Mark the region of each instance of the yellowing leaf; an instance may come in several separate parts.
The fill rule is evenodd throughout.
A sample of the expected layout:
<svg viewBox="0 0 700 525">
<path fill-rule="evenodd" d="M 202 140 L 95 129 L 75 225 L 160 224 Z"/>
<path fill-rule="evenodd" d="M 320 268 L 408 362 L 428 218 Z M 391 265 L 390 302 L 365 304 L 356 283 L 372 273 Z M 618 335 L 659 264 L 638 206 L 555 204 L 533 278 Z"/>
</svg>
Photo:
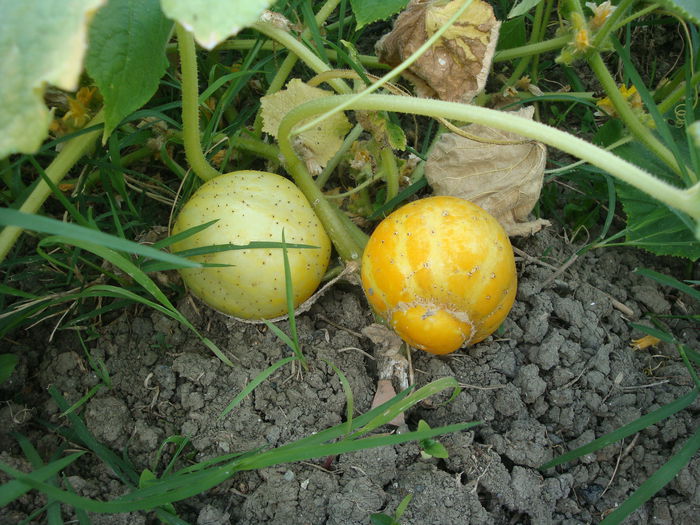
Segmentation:
<svg viewBox="0 0 700 525">
<path fill-rule="evenodd" d="M 344 137 L 351 128 L 351 124 L 343 113 L 336 113 L 323 121 L 315 127 L 295 137 L 294 146 L 297 153 L 306 162 L 308 170 L 313 174 L 318 174 L 327 163 L 341 147 Z M 298 79 L 293 79 L 287 84 L 286 89 L 261 98 L 263 126 L 263 131 L 277 138 L 280 122 L 289 110 L 311 100 L 332 95 L 332 92 L 318 88 L 309 86 Z"/>
<path fill-rule="evenodd" d="M 69 91 L 77 89 L 86 48 L 87 26 L 96 9 L 106 0 L 65 0 L 58 2 L 47 0 L 25 0 L 16 2 L 6 1 L 0 3 L 0 90 L 0 159 L 15 152 L 34 153 L 46 137 L 51 118 L 50 114 L 43 101 L 43 94 L 48 83 Z"/>
<path fill-rule="evenodd" d="M 496 19 L 491 6 L 485 0 L 474 0 L 455 23 L 447 30 L 439 41 L 421 56 L 403 73 L 415 86 L 417 95 L 467 103 L 484 88 L 497 42 L 500 23 Z M 377 52 L 381 61 L 395 67 L 413 53 L 454 15 L 455 11 L 462 6 L 462 0 L 453 0 L 449 2 L 411 2 L 406 10 L 399 15 L 392 31 L 383 37 L 377 44 Z"/>
<path fill-rule="evenodd" d="M 546 158 L 546 149 L 544 145 L 515 134 L 472 123 L 461 130 L 468 136 L 462 136 L 456 133 L 445 133 L 436 142 L 429 156 L 425 169 L 426 178 L 436 194 L 456 196 L 470 201 L 485 209 L 499 221 L 509 235 L 530 235 L 550 223 L 541 219 L 530 221 L 528 217 L 539 197 L 542 185 Z M 535 109 L 531 107 L 519 110 L 520 115 L 531 119 Z"/>
<path fill-rule="evenodd" d="M 180 23 L 184 28 L 193 33 L 195 40 L 206 49 L 211 49 L 230 36 L 237 34 L 240 30 L 255 23 L 266 8 L 272 4 L 272 0 L 161 0 L 161 6 L 166 16 Z"/>
</svg>

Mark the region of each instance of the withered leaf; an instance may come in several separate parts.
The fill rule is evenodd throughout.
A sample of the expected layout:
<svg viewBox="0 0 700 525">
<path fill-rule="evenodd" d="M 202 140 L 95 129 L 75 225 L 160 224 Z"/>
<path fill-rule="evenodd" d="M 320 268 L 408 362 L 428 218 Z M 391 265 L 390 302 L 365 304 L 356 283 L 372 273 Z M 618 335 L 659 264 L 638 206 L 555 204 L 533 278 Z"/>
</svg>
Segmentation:
<svg viewBox="0 0 700 525">
<path fill-rule="evenodd" d="M 500 22 L 496 20 L 492 7 L 485 0 L 474 0 L 453 26 L 446 31 L 439 41 L 414 62 L 403 74 L 414 84 L 417 95 L 451 101 L 469 102 L 484 88 L 497 42 Z M 443 1 L 431 1 L 413 0 L 397 19 L 392 31 L 380 39 L 376 47 L 380 61 L 395 67 L 415 51 L 441 27 L 442 27 L 462 4 L 461 0 Z"/>
<path fill-rule="evenodd" d="M 527 220 L 540 195 L 546 159 L 546 148 L 542 143 L 531 141 L 517 134 L 499 130 L 476 124 L 472 124 L 462 128 L 471 138 L 452 133 L 445 133 L 435 142 L 426 164 L 425 176 L 437 195 L 451 195 L 466 199 L 482 207 L 500 221 L 509 236 L 522 235 L 531 235 L 550 223 L 544 219 Z M 534 107 L 526 107 L 514 113 L 532 119 Z"/>
<path fill-rule="evenodd" d="M 304 132 L 294 138 L 293 144 L 296 152 L 305 162 L 311 174 L 317 175 L 342 145 L 343 139 L 351 127 L 350 123 L 344 113 L 337 113 L 322 121 L 314 128 Z M 279 125 L 284 116 L 293 108 L 311 100 L 332 95 L 332 92 L 315 87 L 309 86 L 299 79 L 292 79 L 287 85 L 285 89 L 261 98 L 263 126 L 263 131 L 277 138 Z"/>
</svg>

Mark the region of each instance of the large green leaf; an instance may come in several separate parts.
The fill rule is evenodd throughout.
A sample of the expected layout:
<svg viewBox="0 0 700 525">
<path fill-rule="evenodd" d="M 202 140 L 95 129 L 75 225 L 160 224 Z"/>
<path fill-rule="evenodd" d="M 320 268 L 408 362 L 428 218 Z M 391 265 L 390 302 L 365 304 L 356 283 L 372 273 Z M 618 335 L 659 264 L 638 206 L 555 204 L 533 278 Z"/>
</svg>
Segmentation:
<svg viewBox="0 0 700 525">
<path fill-rule="evenodd" d="M 688 217 L 666 206 L 647 194 L 627 184 L 617 181 L 615 183 L 617 192 L 628 220 L 627 241 L 658 255 L 680 256 L 693 260 L 700 258 L 700 244 L 694 234 L 696 227 Z M 680 185 L 679 179 L 673 174 L 653 155 L 642 145 L 635 140 L 614 150 L 618 155 L 657 176 L 673 184 Z M 677 141 L 681 147 L 684 141 Z M 687 150 L 680 153 L 687 155 Z"/>
<path fill-rule="evenodd" d="M 696 24 L 700 24 L 700 2 L 697 0 L 659 0 L 659 2 L 670 10 L 673 11 L 685 19 Z"/>
<path fill-rule="evenodd" d="M 106 0 L 30 0 L 14 1 L 4 0 L 0 5 L 0 101 L 0 159 L 17 152 L 26 153 L 35 153 L 46 137 L 51 116 L 43 101 L 43 95 L 46 84 L 51 84 L 65 90 L 76 90 L 81 72 L 86 45 L 87 24 L 97 8 Z"/>
<path fill-rule="evenodd" d="M 541 0 L 522 0 L 513 6 L 508 14 L 508 19 L 514 18 L 522 15 L 526 13 L 541 2 Z"/>
<path fill-rule="evenodd" d="M 385 20 L 405 8 L 409 0 L 386 0 L 382 1 L 370 0 L 350 0 L 351 7 L 356 19 L 358 29 L 370 23 L 381 20 Z"/>
<path fill-rule="evenodd" d="M 230 36 L 237 34 L 240 30 L 255 23 L 266 8 L 274 2 L 270 0 L 161 0 L 161 5 L 165 15 L 181 24 L 184 28 L 193 33 L 195 40 L 206 49 L 210 49 Z"/>
<path fill-rule="evenodd" d="M 86 63 L 87 71 L 97 84 L 105 101 L 105 122 L 103 142 L 122 119 L 145 104 L 153 95 L 167 66 L 165 49 L 173 24 L 162 13 L 158 0 L 110 0 L 108 4 L 96 14 L 89 31 L 89 47 Z"/>
</svg>

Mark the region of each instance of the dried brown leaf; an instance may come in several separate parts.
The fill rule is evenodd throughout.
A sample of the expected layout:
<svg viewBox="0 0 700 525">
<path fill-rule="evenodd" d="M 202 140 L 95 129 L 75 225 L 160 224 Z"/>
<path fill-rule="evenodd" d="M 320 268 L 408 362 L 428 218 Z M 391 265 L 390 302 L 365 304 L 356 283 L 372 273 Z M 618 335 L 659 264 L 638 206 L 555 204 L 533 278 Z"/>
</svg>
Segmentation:
<svg viewBox="0 0 700 525">
<path fill-rule="evenodd" d="M 429 156 L 425 170 L 426 178 L 437 195 L 451 195 L 466 199 L 480 206 L 496 217 L 510 236 L 521 235 L 530 235 L 549 225 L 548 221 L 540 219 L 531 221 L 527 218 L 540 196 L 546 159 L 546 147 L 541 143 L 528 140 L 517 134 L 498 130 L 477 124 L 472 124 L 462 128 L 471 138 L 452 133 L 445 133 L 436 142 Z M 514 113 L 531 119 L 535 108 L 529 107 Z"/>
<path fill-rule="evenodd" d="M 484 88 L 497 42 L 500 22 L 496 20 L 491 6 L 485 0 L 474 0 L 453 26 L 449 28 L 439 40 L 403 73 L 415 86 L 417 95 L 451 101 L 469 102 Z M 413 0 L 398 17 L 392 31 L 383 37 L 377 44 L 378 57 L 383 62 L 395 67 L 414 52 L 448 20 L 462 4 L 462 0 L 442 1 L 427 1 Z"/>
</svg>

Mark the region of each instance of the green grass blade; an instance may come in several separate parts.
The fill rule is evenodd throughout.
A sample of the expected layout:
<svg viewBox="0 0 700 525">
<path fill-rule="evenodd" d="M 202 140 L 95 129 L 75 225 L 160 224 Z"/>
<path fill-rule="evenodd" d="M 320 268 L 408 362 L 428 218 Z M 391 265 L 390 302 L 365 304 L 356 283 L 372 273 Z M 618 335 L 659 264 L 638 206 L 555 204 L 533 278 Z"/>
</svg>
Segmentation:
<svg viewBox="0 0 700 525">
<path fill-rule="evenodd" d="M 444 426 L 437 428 L 398 434 L 372 436 L 359 439 L 349 439 L 334 443 L 317 445 L 294 446 L 289 448 L 272 450 L 242 461 L 236 468 L 242 470 L 255 470 L 284 463 L 307 460 L 315 458 L 341 454 L 383 446 L 395 445 L 407 442 L 427 439 L 448 433 L 456 432 L 468 429 L 479 424 L 478 422 L 472 422 Z"/>
<path fill-rule="evenodd" d="M 74 412 L 84 405 L 88 401 L 98 392 L 103 388 L 105 388 L 105 384 L 100 383 L 95 385 L 84 395 L 64 412 L 60 416 L 64 417 Z"/>
<path fill-rule="evenodd" d="M 540 470 L 546 470 L 585 455 L 596 451 L 633 434 L 670 416 L 692 404 L 697 397 L 700 390 L 696 388 L 684 396 L 640 418 L 581 447 L 563 454 L 544 464 L 539 467 Z"/>
<path fill-rule="evenodd" d="M 346 435 L 350 434 L 352 428 L 352 424 L 354 413 L 354 397 L 348 380 L 344 373 L 330 361 L 323 359 L 323 361 L 331 367 L 338 376 L 341 383 L 346 400 Z"/>
<path fill-rule="evenodd" d="M 151 509 L 198 494 L 215 486 L 234 475 L 237 471 L 259 468 L 263 466 L 342 453 L 374 447 L 397 444 L 412 440 L 427 439 L 448 432 L 452 432 L 470 428 L 478 423 L 465 423 L 427 430 L 388 436 L 384 435 L 333 443 L 319 444 L 306 438 L 267 452 L 242 455 L 230 462 L 216 467 L 196 472 L 192 470 L 181 475 L 175 474 L 166 479 L 137 490 L 110 502 L 103 502 L 77 496 L 19 472 L 11 473 L 20 481 L 43 492 L 49 497 L 87 511 L 106 513 L 127 512 L 136 510 Z M 395 398 L 378 408 L 385 411 L 387 406 L 401 403 L 407 396 L 399 394 Z M 332 428 L 342 433 L 347 427 L 344 423 Z M 376 409 L 368 413 L 370 422 L 376 413 Z M 366 422 L 368 418 L 359 417 L 360 422 Z M 334 437 L 327 433 L 323 433 L 325 438 Z"/>
<path fill-rule="evenodd" d="M 394 404 L 379 414 L 365 425 L 356 431 L 353 435 L 355 437 L 375 429 L 387 423 L 392 420 L 401 413 L 420 401 L 436 393 L 448 388 L 459 389 L 459 384 L 455 378 L 451 377 L 445 377 L 434 381 L 422 387 L 411 394 L 404 399 Z"/>
<path fill-rule="evenodd" d="M 44 463 L 35 447 L 31 443 L 24 435 L 17 433 L 10 433 L 17 441 L 21 448 L 23 453 L 32 466 L 35 470 L 40 468 L 44 466 Z"/>
<path fill-rule="evenodd" d="M 62 236 L 70 241 L 71 245 L 79 241 L 86 241 L 92 244 L 97 243 L 104 247 L 135 254 L 161 261 L 176 264 L 181 267 L 195 268 L 202 267 L 199 263 L 134 242 L 99 231 L 74 224 L 68 223 L 37 215 L 24 213 L 16 210 L 0 207 L 0 226 L 17 226 L 23 229 Z"/>
<path fill-rule="evenodd" d="M 37 469 L 26 475 L 36 481 L 43 481 L 57 474 L 78 459 L 85 452 L 76 452 Z M 25 484 L 16 479 L 8 482 L 0 486 L 0 508 L 15 500 L 28 492 L 32 487 Z M 25 475 L 25 474 L 12 468 L 0 461 L 0 470 L 16 478 L 16 474 Z"/>
<path fill-rule="evenodd" d="M 672 287 L 688 295 L 694 299 L 700 302 L 700 291 L 672 277 L 650 269 L 642 268 L 634 269 L 634 273 L 651 279 L 662 285 Z"/>
<path fill-rule="evenodd" d="M 283 366 L 297 359 L 297 356 L 289 356 L 278 361 L 259 374 L 252 380 L 246 386 L 226 407 L 219 416 L 219 420 L 223 418 L 261 383 L 277 370 Z"/>
<path fill-rule="evenodd" d="M 629 52 L 629 46 L 623 46 L 614 35 L 610 35 L 610 39 L 618 56 L 622 60 L 625 74 L 630 78 L 632 84 L 637 90 L 647 110 L 653 119 L 659 136 L 663 139 L 665 146 L 669 148 L 679 166 L 682 177 L 686 183 L 693 182 L 688 173 L 687 168 L 685 163 L 686 159 L 682 156 L 677 142 L 674 140 L 667 122 L 660 113 L 651 93 L 650 93 L 638 72 L 632 62 Z"/>
<path fill-rule="evenodd" d="M 39 296 L 30 293 L 25 291 L 21 290 L 2 284 L 0 284 L 0 295 L 8 295 L 28 299 L 34 300 L 39 298 Z"/>
<path fill-rule="evenodd" d="M 82 444 L 98 456 L 105 464 L 109 466 L 126 485 L 132 486 L 137 484 L 139 477 L 131 465 L 126 462 L 105 446 L 96 439 L 79 416 L 74 413 L 68 413 L 66 417 L 70 424 L 70 429 L 73 435 L 73 439 Z M 70 407 L 67 402 L 53 384 L 47 389 L 50 395 L 61 411 L 66 412 Z"/>
<path fill-rule="evenodd" d="M 214 220 L 192 227 L 182 231 L 177 234 L 169 236 L 164 239 L 155 242 L 152 246 L 157 249 L 161 249 L 183 240 L 202 231 L 215 224 L 220 219 L 214 219 Z"/>
<path fill-rule="evenodd" d="M 39 246 L 70 244 L 95 254 L 112 264 L 130 276 L 161 304 L 167 308 L 175 311 L 175 308 L 170 301 L 151 278 L 146 275 L 139 267 L 124 256 L 111 249 L 94 243 L 90 241 L 81 240 L 60 236 L 53 236 L 42 239 Z"/>
<path fill-rule="evenodd" d="M 615 215 L 616 205 L 616 192 L 614 182 L 611 176 L 606 173 L 604 176 L 607 184 L 608 194 L 608 212 L 603 227 L 599 236 L 600 240 L 606 237 Z"/>
<path fill-rule="evenodd" d="M 676 346 L 685 366 L 694 382 L 696 386 L 696 389 L 700 389 L 700 378 L 697 372 L 693 367 L 690 361 L 690 358 L 688 354 L 688 350 L 690 350 L 686 345 L 678 343 Z"/>
<path fill-rule="evenodd" d="M 648 335 L 655 337 L 664 342 L 673 344 L 676 343 L 676 339 L 670 334 L 666 331 L 662 329 L 648 326 L 637 323 L 630 323 L 630 326 Z"/>
<path fill-rule="evenodd" d="M 321 34 L 319 27 L 312 9 L 312 2 L 306 1 L 302 1 L 300 6 L 305 25 L 309 31 L 314 42 L 315 46 L 308 46 L 312 49 L 314 49 L 319 56 L 326 64 L 330 64 L 324 45 L 324 40 Z"/>
<path fill-rule="evenodd" d="M 693 457 L 700 447 L 700 428 L 698 428 L 681 449 L 668 461 L 646 480 L 640 485 L 638 489 L 613 512 L 602 521 L 600 525 L 613 525 L 621 523 L 623 520 L 652 497 L 674 478 L 678 473 Z"/>
<path fill-rule="evenodd" d="M 295 314 L 294 294 L 293 289 L 293 283 L 288 254 L 288 246 L 286 242 L 284 228 L 282 231 L 282 250 L 285 279 L 285 291 L 289 324 L 290 332 L 290 337 L 294 344 L 292 348 L 294 352 L 306 369 L 307 364 L 299 343 Z"/>
<path fill-rule="evenodd" d="M 40 175 L 43 181 L 50 189 L 54 196 L 62 205 L 79 225 L 85 227 L 90 228 L 91 226 L 89 222 L 66 197 L 63 193 L 45 172 L 34 156 L 29 156 L 28 159 Z"/>
<path fill-rule="evenodd" d="M 211 350 L 220 360 L 229 366 L 234 366 L 230 359 L 221 351 L 215 343 L 201 334 L 192 323 L 173 306 L 168 307 L 149 300 L 135 293 L 125 289 L 109 285 L 94 285 L 79 293 L 69 297 L 85 297 L 89 296 L 102 297 L 112 297 L 120 299 L 126 299 L 146 305 L 176 320 L 195 334 L 205 346 Z"/>
<path fill-rule="evenodd" d="M 295 344 L 294 340 L 288 335 L 273 323 L 266 319 L 261 319 L 267 327 L 274 332 L 276 336 L 286 344 L 289 348 L 295 352 L 295 358 L 297 358 Z"/>
<path fill-rule="evenodd" d="M 700 353 L 699 353 L 694 350 L 690 348 L 686 348 L 686 354 L 690 361 L 694 362 L 696 365 L 700 365 Z"/>
<path fill-rule="evenodd" d="M 1 384 L 10 378 L 19 361 L 18 355 L 6 353 L 8 354 L 0 354 L 0 384 Z"/>
</svg>

